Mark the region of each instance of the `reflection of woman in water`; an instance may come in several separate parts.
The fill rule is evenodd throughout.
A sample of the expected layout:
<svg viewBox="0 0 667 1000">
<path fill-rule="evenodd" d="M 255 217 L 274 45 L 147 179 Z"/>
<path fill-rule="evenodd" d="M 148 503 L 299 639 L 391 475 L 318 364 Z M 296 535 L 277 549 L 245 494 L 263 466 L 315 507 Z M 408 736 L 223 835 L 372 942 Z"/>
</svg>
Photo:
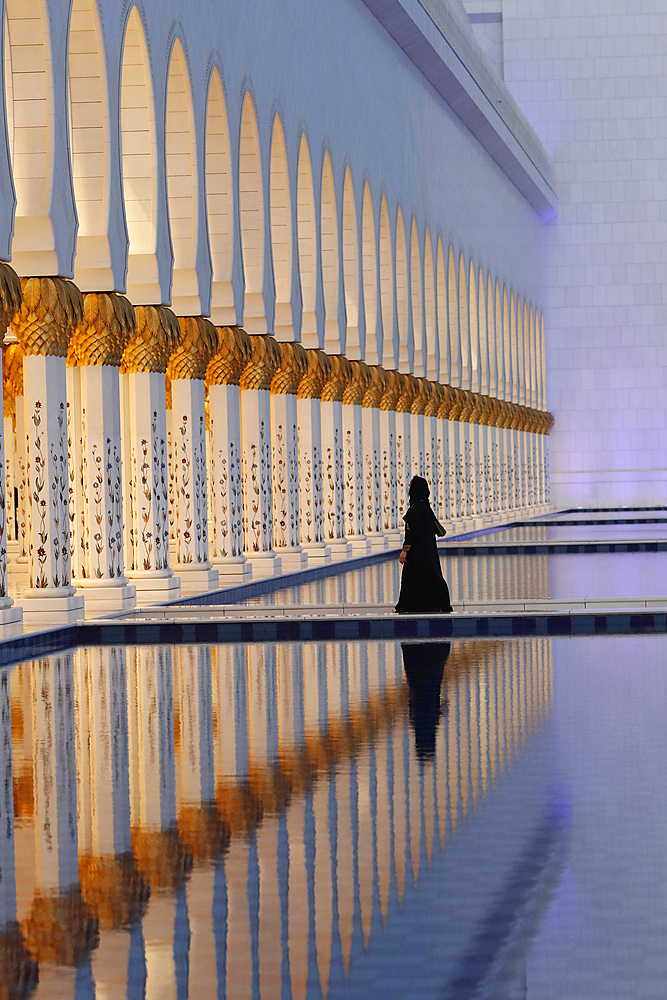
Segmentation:
<svg viewBox="0 0 667 1000">
<path fill-rule="evenodd" d="M 409 491 L 410 506 L 404 518 L 406 525 L 404 544 L 399 557 L 403 569 L 399 599 L 395 610 L 400 613 L 448 613 L 452 611 L 448 587 L 442 575 L 435 537 L 445 535 L 445 530 L 435 517 L 429 502 L 429 487 L 427 481 L 416 475 L 411 481 Z"/>
<path fill-rule="evenodd" d="M 405 643 L 401 645 L 405 673 L 409 688 L 409 704 L 410 720 L 414 730 L 417 759 L 428 760 L 435 755 L 436 733 L 443 710 L 441 703 L 441 688 L 445 665 L 450 651 L 450 642 L 433 642 L 431 643 Z"/>
</svg>

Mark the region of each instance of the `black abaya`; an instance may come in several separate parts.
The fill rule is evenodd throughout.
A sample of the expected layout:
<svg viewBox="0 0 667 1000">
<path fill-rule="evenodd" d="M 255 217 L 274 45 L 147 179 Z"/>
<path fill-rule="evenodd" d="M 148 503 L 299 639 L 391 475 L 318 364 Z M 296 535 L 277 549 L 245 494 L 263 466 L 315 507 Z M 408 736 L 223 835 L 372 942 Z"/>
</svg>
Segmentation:
<svg viewBox="0 0 667 1000">
<path fill-rule="evenodd" d="M 395 611 L 399 613 L 448 613 L 452 611 L 448 587 L 443 577 L 435 539 L 436 535 L 445 533 L 435 518 L 427 498 L 412 503 L 404 519 L 406 524 L 405 539 L 405 546 L 409 546 L 403 568 L 399 598 Z"/>
</svg>

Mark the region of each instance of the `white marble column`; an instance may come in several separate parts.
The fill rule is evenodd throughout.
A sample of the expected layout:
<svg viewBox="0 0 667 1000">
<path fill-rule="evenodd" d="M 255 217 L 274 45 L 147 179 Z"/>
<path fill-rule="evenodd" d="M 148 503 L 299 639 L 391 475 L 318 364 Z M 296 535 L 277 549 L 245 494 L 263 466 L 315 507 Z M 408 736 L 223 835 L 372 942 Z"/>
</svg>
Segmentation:
<svg viewBox="0 0 667 1000">
<path fill-rule="evenodd" d="M 239 327 L 218 327 L 219 350 L 209 363 L 206 374 L 208 390 L 209 421 L 210 485 L 209 509 L 212 514 L 212 533 L 209 541 L 212 564 L 218 569 L 220 586 L 229 586 L 250 581 L 253 568 L 244 553 L 240 405 L 239 381 L 241 374 L 252 353 L 250 337 Z"/>
<path fill-rule="evenodd" d="M 471 446 L 471 439 L 469 418 L 473 410 L 474 404 L 474 394 L 467 390 L 463 390 L 464 402 L 459 417 L 460 451 L 461 503 L 461 514 L 464 530 L 471 530 L 474 526 L 473 518 L 475 481 L 473 467 L 473 456 Z"/>
<path fill-rule="evenodd" d="M 309 556 L 301 543 L 302 532 L 299 463 L 298 408 L 297 392 L 301 380 L 308 370 L 308 356 L 304 348 L 298 343 L 279 343 L 281 354 L 281 365 L 273 377 L 270 387 L 274 546 L 282 561 L 282 572 L 292 572 L 307 568 Z"/>
<path fill-rule="evenodd" d="M 437 415 L 442 399 L 442 388 L 439 383 L 429 382 L 428 387 L 429 391 L 424 413 L 426 472 L 426 478 L 430 485 L 431 497 L 431 505 L 436 517 L 440 519 L 442 515 L 441 502 L 441 493 L 442 471 L 440 464 L 440 451 L 438 439 L 438 420 Z"/>
<path fill-rule="evenodd" d="M 381 366 L 369 366 L 370 381 L 362 400 L 362 420 L 364 455 L 364 486 L 365 530 L 371 545 L 371 552 L 387 550 L 388 540 L 383 528 L 382 467 L 382 448 L 379 405 L 388 385 L 387 374 Z"/>
<path fill-rule="evenodd" d="M 273 377 L 281 362 L 280 346 L 271 336 L 260 334 L 250 336 L 252 355 L 240 378 L 240 401 L 241 423 L 243 516 L 245 553 L 252 566 L 253 578 L 268 577 L 282 573 L 282 562 L 273 547 L 273 521 L 270 399 L 269 389 Z"/>
<path fill-rule="evenodd" d="M 448 416 L 448 443 L 450 478 L 450 518 L 459 526 L 464 514 L 464 498 L 462 470 L 463 466 L 461 451 L 461 434 L 459 416 L 465 403 L 465 395 L 459 388 L 451 387 L 450 391 L 453 397 Z"/>
<path fill-rule="evenodd" d="M 449 413 L 454 401 L 453 391 L 449 385 L 440 385 L 441 395 L 437 415 L 438 452 L 439 458 L 439 497 L 440 519 L 443 523 L 452 520 L 451 476 L 449 447 Z"/>
<path fill-rule="evenodd" d="M 64 356 L 34 354 L 24 357 L 24 383 L 28 445 L 27 452 L 27 481 L 30 498 L 31 527 L 29 557 L 29 587 L 21 597 L 25 619 L 29 621 L 59 624 L 83 619 L 84 597 L 77 593 L 71 582 L 70 519 L 66 395 L 66 369 Z"/>
<path fill-rule="evenodd" d="M 352 379 L 345 389 L 343 395 L 343 438 L 345 482 L 346 533 L 355 557 L 363 556 L 370 553 L 370 543 L 364 531 L 363 432 L 361 402 L 369 380 L 368 367 L 362 361 L 351 361 L 352 371 Z"/>
<path fill-rule="evenodd" d="M 398 521 L 400 530 L 404 530 L 403 519 L 409 506 L 408 499 L 409 485 L 413 475 L 412 450 L 417 448 L 417 443 L 412 442 L 412 419 L 411 408 L 418 391 L 417 379 L 413 376 L 408 374 L 399 374 L 400 392 L 396 407 L 396 435 L 397 469 Z"/>
<path fill-rule="evenodd" d="M 170 565 L 165 371 L 170 356 L 180 340 L 181 332 L 177 319 L 170 309 L 162 306 L 137 306 L 136 311 L 136 331 L 124 351 L 121 366 L 121 411 L 123 475 L 126 487 L 123 498 L 127 575 L 136 587 L 138 604 L 142 605 L 171 600 L 180 597 L 181 584 Z"/>
<path fill-rule="evenodd" d="M 396 407 L 400 393 L 400 377 L 397 372 L 392 370 L 387 372 L 387 386 L 381 399 L 379 408 L 382 505 L 382 524 L 389 548 L 397 548 L 401 546 L 403 536 L 398 518 L 398 495 L 396 429 Z"/>
<path fill-rule="evenodd" d="M 181 333 L 180 342 L 171 355 L 166 373 L 171 382 L 172 401 L 171 418 L 172 457 L 174 480 L 173 490 L 176 562 L 173 568 L 181 580 L 181 592 L 186 595 L 217 589 L 218 573 L 209 560 L 206 452 L 205 373 L 209 362 L 218 349 L 218 333 L 212 323 L 203 317 L 179 317 Z"/>
<path fill-rule="evenodd" d="M 345 467 L 344 462 L 342 400 L 345 387 L 352 378 L 352 368 L 350 362 L 343 355 L 334 355 L 329 358 L 331 370 L 322 390 L 320 403 L 322 455 L 323 506 L 324 539 L 331 550 L 333 561 L 344 560 L 352 556 L 352 546 L 346 537 L 346 514 L 344 490 Z"/>
<path fill-rule="evenodd" d="M 324 385 L 331 373 L 331 366 L 328 356 L 322 351 L 312 349 L 307 352 L 308 368 L 299 385 L 297 396 L 301 538 L 303 546 L 308 555 L 309 565 L 322 565 L 330 563 L 332 558 L 331 548 L 326 543 L 324 529 L 321 415 L 321 395 Z"/>
<path fill-rule="evenodd" d="M 416 475 L 427 479 L 431 488 L 430 480 L 427 476 L 427 470 L 430 460 L 427 454 L 427 445 L 424 413 L 430 393 L 430 383 L 424 377 L 418 377 L 415 382 L 417 391 L 411 406 L 411 460 L 412 476 Z"/>
</svg>

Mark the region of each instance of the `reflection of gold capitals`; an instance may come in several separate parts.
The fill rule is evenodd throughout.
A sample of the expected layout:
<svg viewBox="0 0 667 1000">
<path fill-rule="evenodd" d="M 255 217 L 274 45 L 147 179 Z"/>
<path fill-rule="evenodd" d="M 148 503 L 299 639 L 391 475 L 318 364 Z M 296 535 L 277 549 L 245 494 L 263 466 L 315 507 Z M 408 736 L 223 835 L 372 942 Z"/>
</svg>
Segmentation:
<svg viewBox="0 0 667 1000">
<path fill-rule="evenodd" d="M 33 958 L 26 946 L 20 926 L 15 920 L 5 924 L 0 932 L 0 997 L 7 1000 L 22 1000 L 31 996 L 36 989 L 39 981 L 38 963 Z"/>
<path fill-rule="evenodd" d="M 103 929 L 118 930 L 131 924 L 145 914 L 150 894 L 150 888 L 137 869 L 131 851 L 120 855 L 97 856 L 86 854 L 79 856 L 79 879 L 83 897 Z"/>
<path fill-rule="evenodd" d="M 167 374 L 172 379 L 204 379 L 209 362 L 218 350 L 218 333 L 216 327 L 206 318 L 199 316 L 178 318 L 181 334 L 179 342 L 171 355 L 167 368 Z"/>
<path fill-rule="evenodd" d="M 364 394 L 370 383 L 371 379 L 369 366 L 365 362 L 353 359 L 350 363 L 352 368 L 352 378 L 346 387 L 343 394 L 343 403 L 347 405 L 357 405 L 361 404 Z"/>
<path fill-rule="evenodd" d="M 322 391 L 331 373 L 331 362 L 329 356 L 319 349 L 309 349 L 307 352 L 308 368 L 299 385 L 297 394 L 299 399 L 317 399 L 321 398 Z"/>
<path fill-rule="evenodd" d="M 23 296 L 22 292 L 21 281 L 16 273 L 8 264 L 0 262 L 0 344 L 4 343 L 4 333 L 15 315 L 20 310 Z"/>
<path fill-rule="evenodd" d="M 77 884 L 62 892 L 55 891 L 48 894 L 36 893 L 29 915 L 22 923 L 22 930 L 29 950 L 38 961 L 54 965 L 73 967 L 79 965 L 99 944 L 99 925 L 83 898 Z"/>
<path fill-rule="evenodd" d="M 18 343 L 11 343 L 2 346 L 3 384 L 3 404 L 4 416 L 14 416 L 16 408 L 16 396 L 23 396 L 23 353 Z"/>
<path fill-rule="evenodd" d="M 122 356 L 120 368 L 121 373 L 153 372 L 165 374 L 170 356 L 180 341 L 181 331 L 177 318 L 169 308 L 164 306 L 135 306 L 136 326 L 135 332 L 128 342 Z"/>
<path fill-rule="evenodd" d="M 403 377 L 400 372 L 393 370 L 386 371 L 387 379 L 387 386 L 380 402 L 380 410 L 385 411 L 395 411 L 399 399 L 403 388 Z"/>
<path fill-rule="evenodd" d="M 252 357 L 252 348 L 250 338 L 242 328 L 234 326 L 217 328 L 219 343 L 217 352 L 209 362 L 205 375 L 207 385 L 239 385 L 241 375 L 245 367 Z"/>
<path fill-rule="evenodd" d="M 11 326 L 25 355 L 40 355 L 66 357 L 70 339 L 83 320 L 83 298 L 75 283 L 56 277 L 21 278 L 23 301 L 12 317 Z"/>
<path fill-rule="evenodd" d="M 423 415 L 429 399 L 431 391 L 431 384 L 425 377 L 417 377 L 417 393 L 410 408 L 411 413 L 419 415 Z"/>
<path fill-rule="evenodd" d="M 244 390 L 252 389 L 261 390 L 269 390 L 274 375 L 281 363 L 282 359 L 279 343 L 269 334 L 254 334 L 250 336 L 251 348 L 251 357 L 244 368 L 239 381 L 240 388 Z"/>
<path fill-rule="evenodd" d="M 155 890 L 162 889 L 173 889 L 183 884 L 192 867 L 192 855 L 187 852 L 175 826 L 164 830 L 150 830 L 143 828 L 132 828 L 131 833 L 132 850 L 138 867 L 144 880 Z"/>
<path fill-rule="evenodd" d="M 222 855 L 228 847 L 230 840 L 230 833 L 229 826 L 223 822 L 214 803 L 196 805 L 183 805 L 178 817 L 178 830 L 186 850 L 199 860 L 214 860 Z"/>
<path fill-rule="evenodd" d="M 273 394 L 288 395 L 296 395 L 301 381 L 308 369 L 309 361 L 307 352 L 300 343 L 287 342 L 279 344 L 281 355 L 281 364 L 272 379 L 270 389 Z"/>
<path fill-rule="evenodd" d="M 409 413 L 412 409 L 412 405 L 418 394 L 419 390 L 418 378 L 410 374 L 402 374 L 403 383 L 401 393 L 397 402 L 396 409 L 396 413 Z"/>
<path fill-rule="evenodd" d="M 321 395 L 322 401 L 335 402 L 342 402 L 345 389 L 353 377 L 352 367 L 350 361 L 343 355 L 330 355 L 329 359 L 331 367 L 330 375 L 325 382 Z"/>
<path fill-rule="evenodd" d="M 105 293 L 86 293 L 83 297 L 83 319 L 71 337 L 67 355 L 67 364 L 73 367 L 79 365 L 104 365 L 119 366 L 125 347 L 136 331 L 136 320 L 134 308 L 125 296 L 111 292 Z"/>
<path fill-rule="evenodd" d="M 388 382 L 387 372 L 380 366 L 369 366 L 370 378 L 370 383 L 365 392 L 362 401 L 362 407 L 367 408 L 378 408 L 387 388 Z"/>
</svg>

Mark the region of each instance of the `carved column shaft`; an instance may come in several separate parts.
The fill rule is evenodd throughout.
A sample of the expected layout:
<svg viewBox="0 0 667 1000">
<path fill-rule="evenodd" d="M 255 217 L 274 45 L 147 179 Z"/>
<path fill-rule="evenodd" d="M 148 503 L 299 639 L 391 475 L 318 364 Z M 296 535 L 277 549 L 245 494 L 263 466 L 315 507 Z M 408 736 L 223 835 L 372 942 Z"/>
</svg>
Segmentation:
<svg viewBox="0 0 667 1000">
<path fill-rule="evenodd" d="M 125 347 L 121 363 L 121 402 L 123 453 L 123 470 L 127 492 L 124 501 L 125 549 L 127 574 L 136 586 L 138 603 L 152 603 L 178 597 L 180 593 L 180 578 L 174 575 L 169 558 L 169 521 L 165 374 L 170 356 L 180 341 L 181 333 L 177 318 L 168 308 L 161 306 L 139 306 L 135 308 L 137 330 Z"/>
<path fill-rule="evenodd" d="M 272 380 L 270 390 L 273 493 L 274 548 L 281 555 L 283 571 L 294 571 L 308 567 L 308 556 L 301 544 L 301 509 L 299 485 L 298 401 L 297 396 L 299 385 L 308 368 L 308 355 L 300 343 L 280 343 L 281 363 Z"/>
<path fill-rule="evenodd" d="M 242 372 L 252 355 L 251 341 L 246 332 L 238 327 L 222 327 L 218 329 L 219 350 L 209 363 L 206 374 L 209 410 L 209 437 L 211 464 L 209 479 L 211 490 L 209 502 L 212 515 L 211 559 L 219 572 L 221 583 L 243 582 L 251 577 L 252 569 L 244 552 L 240 404 L 239 383 Z"/>
<path fill-rule="evenodd" d="M 171 383 L 171 440 L 173 476 L 173 512 L 176 559 L 174 569 L 181 578 L 181 589 L 183 593 L 214 589 L 218 584 L 218 573 L 209 561 L 206 447 L 205 377 L 208 364 L 218 348 L 218 332 L 210 321 L 202 317 L 180 317 L 179 322 L 181 334 L 180 339 L 170 358 L 166 374 Z"/>
</svg>

